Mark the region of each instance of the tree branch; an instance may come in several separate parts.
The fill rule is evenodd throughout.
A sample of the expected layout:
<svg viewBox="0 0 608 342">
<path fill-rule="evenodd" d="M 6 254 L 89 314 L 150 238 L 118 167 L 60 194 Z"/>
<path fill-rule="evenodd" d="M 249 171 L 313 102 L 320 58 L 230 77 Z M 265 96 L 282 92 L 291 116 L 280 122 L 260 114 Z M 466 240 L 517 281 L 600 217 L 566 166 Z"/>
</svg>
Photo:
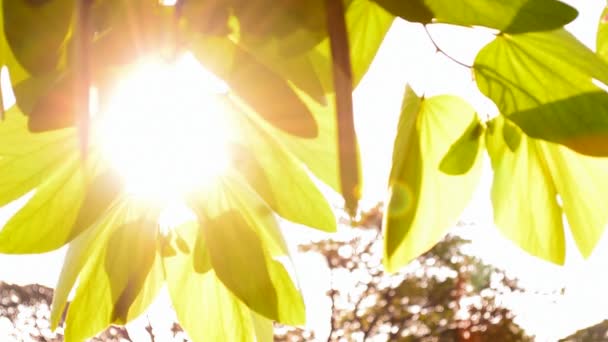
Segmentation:
<svg viewBox="0 0 608 342">
<path fill-rule="evenodd" d="M 434 46 L 436 50 L 436 52 L 440 53 L 455 63 L 463 67 L 470 69 L 474 68 L 473 67 L 456 59 L 450 55 L 445 52 L 437 43 L 432 36 L 428 29 L 427 25 L 423 25 L 424 29 L 429 39 Z"/>
</svg>

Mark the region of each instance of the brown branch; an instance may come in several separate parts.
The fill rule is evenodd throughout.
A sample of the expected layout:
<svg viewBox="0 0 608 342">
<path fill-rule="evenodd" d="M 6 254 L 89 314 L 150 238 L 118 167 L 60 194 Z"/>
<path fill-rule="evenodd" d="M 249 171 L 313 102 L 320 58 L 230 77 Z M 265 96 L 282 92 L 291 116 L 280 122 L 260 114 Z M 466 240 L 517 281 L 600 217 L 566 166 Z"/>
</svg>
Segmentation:
<svg viewBox="0 0 608 342">
<path fill-rule="evenodd" d="M 90 17 L 93 0 L 80 0 L 76 2 L 77 10 L 77 20 L 75 34 L 75 57 L 76 65 L 75 69 L 76 77 L 74 93 L 75 97 L 75 110 L 79 134 L 81 155 L 86 160 L 89 141 L 89 134 L 90 116 L 89 109 L 91 77 L 90 72 L 90 63 L 89 44 L 92 34 L 91 19 Z"/>
<path fill-rule="evenodd" d="M 150 341 L 153 342 L 155 342 L 155 335 L 154 335 L 152 326 L 148 316 L 146 316 L 146 318 L 148 322 L 147 326 L 145 328 L 146 331 L 150 337 Z"/>
<path fill-rule="evenodd" d="M 325 0 L 327 19 L 327 27 L 332 58 L 334 87 L 336 97 L 335 101 L 337 114 L 337 128 L 339 152 L 339 163 L 341 190 L 345 200 L 345 206 L 351 217 L 355 216 L 360 195 L 359 182 L 359 161 L 354 123 L 352 94 L 353 90 L 353 79 L 347 30 L 346 26 L 344 5 L 342 0 Z"/>
</svg>

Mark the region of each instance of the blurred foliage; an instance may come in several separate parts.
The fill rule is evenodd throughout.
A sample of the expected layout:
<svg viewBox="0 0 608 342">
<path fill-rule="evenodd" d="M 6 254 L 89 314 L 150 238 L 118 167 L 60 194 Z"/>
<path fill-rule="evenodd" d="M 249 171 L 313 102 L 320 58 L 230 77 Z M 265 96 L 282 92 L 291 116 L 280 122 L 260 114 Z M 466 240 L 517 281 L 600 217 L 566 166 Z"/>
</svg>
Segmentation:
<svg viewBox="0 0 608 342">
<path fill-rule="evenodd" d="M 64 322 L 62 321 L 58 329 L 52 333 L 50 327 L 50 307 L 53 295 L 53 289 L 41 285 L 35 284 L 21 286 L 0 281 L 0 341 L 27 341 L 38 342 L 63 341 Z M 125 327 L 111 326 L 90 340 L 92 342 L 118 342 L 133 341 Z M 172 333 L 175 338 L 174 341 L 186 341 L 182 328 L 175 322 L 172 327 Z M 145 329 L 153 339 L 152 327 L 148 325 Z"/>
<path fill-rule="evenodd" d="M 501 304 L 500 295 L 522 291 L 516 280 L 509 277 L 501 270 L 485 263 L 477 257 L 466 252 L 468 241 L 450 233 L 430 250 L 420 256 L 400 272 L 389 274 L 383 268 L 381 258 L 382 253 L 380 231 L 382 210 L 378 207 L 365 215 L 349 239 L 340 240 L 334 239 L 315 242 L 301 247 L 304 252 L 322 253 L 331 271 L 332 286 L 328 293 L 332 303 L 332 314 L 331 331 L 328 341 L 509 341 L 532 341 L 515 321 L 513 313 Z M 311 331 L 281 327 L 276 332 L 276 341 L 288 341 L 315 340 Z M 353 286 L 339 286 L 346 283 Z"/>
<path fill-rule="evenodd" d="M 64 336 L 62 335 L 63 326 L 53 333 L 50 328 L 50 306 L 52 301 L 53 289 L 40 285 L 35 284 L 23 286 L 5 283 L 0 281 L 0 340 L 47 342 L 45 341 L 62 341 Z M 96 336 L 91 341 L 117 342 L 124 341 L 131 341 L 127 332 L 124 328 L 112 326 Z"/>
</svg>

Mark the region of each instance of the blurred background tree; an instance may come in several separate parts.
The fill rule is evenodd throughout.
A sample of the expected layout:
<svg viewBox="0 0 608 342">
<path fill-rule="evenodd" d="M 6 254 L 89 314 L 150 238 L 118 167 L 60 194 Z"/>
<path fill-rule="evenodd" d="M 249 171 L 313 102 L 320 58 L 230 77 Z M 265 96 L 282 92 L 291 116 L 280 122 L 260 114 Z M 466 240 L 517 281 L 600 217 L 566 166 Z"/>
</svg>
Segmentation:
<svg viewBox="0 0 608 342">
<path fill-rule="evenodd" d="M 500 299 L 501 295 L 522 291 L 516 280 L 508 277 L 505 272 L 485 263 L 477 257 L 467 252 L 466 248 L 469 242 L 455 235 L 449 235 L 429 251 L 418 258 L 400 272 L 388 275 L 381 265 L 382 249 L 381 231 L 382 209 L 379 205 L 363 217 L 354 230 L 351 238 L 319 241 L 300 247 L 303 252 L 320 253 L 324 256 L 331 271 L 332 285 L 328 293 L 332 303 L 332 316 L 331 329 L 328 341 L 526 341 L 533 340 L 514 320 L 514 316 L 510 309 L 502 305 Z M 276 330 L 276 341 L 299 341 L 316 339 L 311 331 L 280 326 Z"/>
</svg>

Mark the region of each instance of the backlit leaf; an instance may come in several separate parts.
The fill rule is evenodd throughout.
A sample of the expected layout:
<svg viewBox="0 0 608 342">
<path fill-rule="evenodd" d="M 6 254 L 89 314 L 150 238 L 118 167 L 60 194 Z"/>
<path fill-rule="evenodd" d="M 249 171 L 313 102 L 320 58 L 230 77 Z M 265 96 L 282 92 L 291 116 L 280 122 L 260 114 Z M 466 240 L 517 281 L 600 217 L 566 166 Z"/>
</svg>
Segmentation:
<svg viewBox="0 0 608 342">
<path fill-rule="evenodd" d="M 521 128 L 528 136 L 558 143 L 584 154 L 599 156 L 608 155 L 608 94 L 596 82 L 608 84 L 608 65 L 565 30 L 558 30 L 517 35 L 501 35 L 479 52 L 474 65 L 475 76 L 479 89 L 496 103 L 500 111 Z"/>
<path fill-rule="evenodd" d="M 13 107 L 5 114 L 5 118 L 0 124 L 0 205 L 4 205 L 24 195 L 42 183 L 47 177 L 69 161 L 71 152 L 75 150 L 76 142 L 73 130 L 65 130 L 33 135 L 27 130 L 27 118 L 20 113 L 17 107 Z"/>
<path fill-rule="evenodd" d="M 238 135 L 244 137 L 242 144 L 235 145 L 233 152 L 235 167 L 247 180 L 249 184 L 272 209 L 286 219 L 312 227 L 327 231 L 336 231 L 336 219 L 327 201 L 313 182 L 301 163 L 291 155 L 271 136 L 253 121 L 246 118 L 242 118 L 239 125 L 241 131 Z M 239 115 L 246 116 L 235 103 L 231 108 Z"/>
<path fill-rule="evenodd" d="M 377 3 L 389 12 L 406 20 L 413 22 L 418 22 L 423 24 L 430 23 L 434 17 L 433 13 L 424 2 L 424 0 L 375 0 Z"/>
<path fill-rule="evenodd" d="M 75 4 L 75 0 L 48 0 L 42 1 L 20 0 L 2 1 L 2 9 L 4 16 L 3 28 L 7 40 L 14 55 L 21 65 L 29 72 L 36 75 L 54 70 L 60 59 L 65 53 L 66 43 Z"/>
<path fill-rule="evenodd" d="M 388 271 L 395 271 L 429 249 L 442 238 L 447 231 L 455 222 L 471 197 L 481 172 L 481 164 L 478 151 L 476 151 L 474 161 L 468 171 L 457 175 L 446 174 L 439 169 L 443 158 L 475 119 L 476 115 L 472 107 L 459 98 L 447 95 L 421 99 L 408 87 L 405 94 L 393 155 L 393 164 L 389 183 L 390 193 L 386 214 L 384 218 L 385 246 L 384 263 Z M 480 148 L 480 144 L 469 144 L 469 148 Z"/>
<path fill-rule="evenodd" d="M 450 148 L 441 161 L 439 167 L 441 171 L 451 175 L 459 175 L 467 173 L 476 163 L 479 150 L 480 141 L 484 130 L 477 116 L 474 116 L 471 121 L 468 127 L 460 137 Z"/>
<path fill-rule="evenodd" d="M 56 171 L 49 175 L 36 191 L 33 197 L 8 221 L 0 232 L 0 251 L 4 253 L 41 253 L 59 248 L 76 235 L 71 228 L 78 212 L 79 205 L 84 197 L 86 186 L 86 177 L 77 154 L 70 156 L 67 162 L 59 167 Z M 35 227 L 35 235 L 30 231 L 30 227 Z"/>
<path fill-rule="evenodd" d="M 218 185 L 207 195 L 205 200 L 197 199 L 195 203 L 195 210 L 205 233 L 205 238 L 212 266 L 219 279 L 242 301 L 253 310 L 271 319 L 288 324 L 302 324 L 304 320 L 304 308 L 301 296 L 283 265 L 273 258 L 287 255 L 287 249 L 269 208 L 237 178 L 233 177 L 230 181 Z"/>
<path fill-rule="evenodd" d="M 72 73 L 63 71 L 58 71 L 38 76 L 32 76 L 15 85 L 14 91 L 17 104 L 28 117 L 28 127 L 33 132 L 42 132 L 70 127 L 73 126 L 76 120 L 75 108 L 76 104 L 74 97 L 75 91 L 75 79 Z"/>
<path fill-rule="evenodd" d="M 5 33 L 4 24 L 5 21 L 4 16 L 4 12 L 2 9 L 0 12 L 0 66 L 6 66 L 9 72 L 11 84 L 15 84 L 28 77 L 28 73 L 17 60 L 10 47 Z M 4 105 L 7 104 L 7 99 L 4 98 L 5 94 L 0 93 L 2 107 L 0 108 L 0 112 L 4 112 Z M 0 5 L 2 6 L 4 1 L 0 1 Z"/>
<path fill-rule="evenodd" d="M 252 317 L 252 312 L 231 293 L 216 276 L 212 269 L 204 273 L 195 272 L 193 254 L 178 253 L 173 256 L 163 258 L 168 288 L 175 311 L 180 324 L 195 342 L 216 341 L 255 341 L 254 328 Z M 196 235 L 199 229 L 197 223 L 188 223 L 176 228 L 176 232 L 184 237 L 186 241 L 196 241 Z"/>
<path fill-rule="evenodd" d="M 461 1 L 443 0 L 424 0 L 425 5 L 433 12 L 435 18 L 438 22 L 468 26 L 484 26 L 496 29 L 506 33 L 519 33 L 550 30 L 560 28 L 575 19 L 579 13 L 575 9 L 562 2 L 555 0 L 512 0 L 508 1 L 496 0 L 465 0 Z"/>
<path fill-rule="evenodd" d="M 233 69 L 226 80 L 235 92 L 257 112 L 263 118 L 278 128 L 300 137 L 313 138 L 317 136 L 318 132 L 317 125 L 309 109 L 297 95 L 286 81 L 262 64 L 254 60 L 252 56 L 237 48 L 235 52 Z"/>
<path fill-rule="evenodd" d="M 108 170 L 91 179 L 90 186 L 87 188 L 86 193 L 73 226 L 73 232 L 77 233 L 84 230 L 89 227 L 107 210 L 120 194 L 122 189 L 122 183 L 117 174 L 113 170 Z"/>
<path fill-rule="evenodd" d="M 598 30 L 596 40 L 596 50 L 598 55 L 605 60 L 608 60 L 608 5 L 602 13 L 600 19 L 598 26 Z"/>
<path fill-rule="evenodd" d="M 107 214 L 92 227 L 72 241 L 66 255 L 62 269 L 53 297 L 51 316 L 51 330 L 56 328 L 63 313 L 69 294 L 73 287 L 79 274 L 87 264 L 92 260 L 91 256 L 97 255 L 107 242 L 110 232 L 112 232 L 114 227 L 124 223 L 126 215 L 126 201 L 116 203 Z"/>
<path fill-rule="evenodd" d="M 314 138 L 318 133 L 317 125 L 313 116 L 309 109 L 286 80 L 277 74 L 271 69 L 258 61 L 250 54 L 240 47 L 226 40 L 219 39 L 215 40 L 200 40 L 193 51 L 202 62 L 230 85 L 231 89 L 261 117 L 279 129 L 293 135 L 306 138 Z M 212 47 L 219 49 L 214 54 L 207 51 Z"/>
<path fill-rule="evenodd" d="M 581 155 L 571 150 L 559 145 L 528 137 L 503 117 L 498 117 L 494 120 L 495 132 L 487 135 L 487 145 L 494 171 L 494 180 L 492 188 L 492 201 L 494 209 L 494 220 L 502 233 L 530 254 L 558 264 L 563 264 L 565 257 L 565 248 L 564 225 L 562 221 L 562 211 L 566 217 L 576 244 L 585 258 L 590 255 L 601 235 L 608 220 L 608 206 L 602 198 L 608 189 L 608 182 L 605 176 L 608 171 L 608 160 L 604 158 L 595 158 Z M 512 150 L 507 144 L 501 131 L 503 125 L 511 125 L 519 137 L 520 143 L 516 150 Z M 559 206 L 558 195 L 563 204 Z"/>
<path fill-rule="evenodd" d="M 92 260 L 82 272 L 76 294 L 70 306 L 66 320 L 66 327 L 65 334 L 66 340 L 82 340 L 92 336 L 102 330 L 110 324 L 124 324 L 142 314 L 156 297 L 164 279 L 164 274 L 161 261 L 156 251 L 157 243 L 157 226 L 153 221 L 149 221 L 142 216 L 135 220 L 112 228 L 107 241 L 97 253 L 91 256 Z"/>
</svg>

